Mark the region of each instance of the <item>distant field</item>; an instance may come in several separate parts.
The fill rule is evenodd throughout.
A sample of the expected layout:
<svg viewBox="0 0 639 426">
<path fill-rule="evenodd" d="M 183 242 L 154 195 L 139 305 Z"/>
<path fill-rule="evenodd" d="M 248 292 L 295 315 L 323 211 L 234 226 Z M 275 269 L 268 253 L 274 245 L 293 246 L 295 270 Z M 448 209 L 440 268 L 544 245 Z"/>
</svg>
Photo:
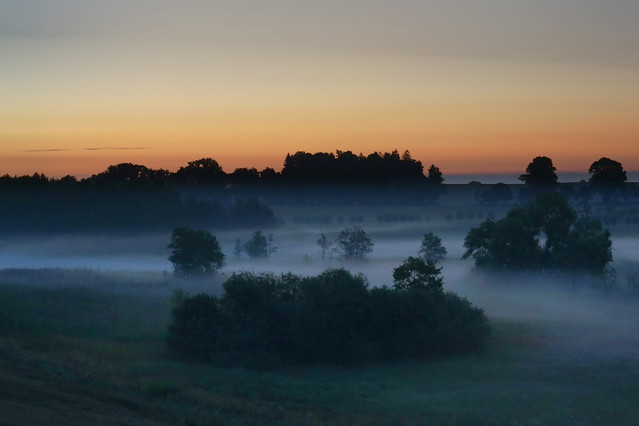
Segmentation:
<svg viewBox="0 0 639 426">
<path fill-rule="evenodd" d="M 168 289 L 181 283 L 162 280 L 162 275 L 123 274 L 110 289 L 99 289 L 118 274 L 60 270 L 54 271 L 14 271 L 12 276 L 2 273 L 0 279 L 14 283 L 0 285 L 0 423 L 12 425 L 54 424 L 163 424 L 200 425 L 220 423 L 254 424 L 633 424 L 639 416 L 639 358 L 635 302 L 612 297 L 582 300 L 583 294 L 551 300 L 553 313 L 521 312 L 515 295 L 497 287 L 502 305 L 511 305 L 519 315 L 508 315 L 504 306 L 491 315 L 492 334 L 484 353 L 440 361 L 365 366 L 360 368 L 296 367 L 273 371 L 222 368 L 175 361 L 168 356 L 163 342 L 170 313 Z M 40 283 L 19 283 L 20 275 L 32 281 L 38 272 Z M 168 291 L 156 292 L 152 287 L 156 281 Z M 533 297 L 525 292 L 519 298 Z M 590 317 L 593 308 L 600 312 Z"/>
</svg>

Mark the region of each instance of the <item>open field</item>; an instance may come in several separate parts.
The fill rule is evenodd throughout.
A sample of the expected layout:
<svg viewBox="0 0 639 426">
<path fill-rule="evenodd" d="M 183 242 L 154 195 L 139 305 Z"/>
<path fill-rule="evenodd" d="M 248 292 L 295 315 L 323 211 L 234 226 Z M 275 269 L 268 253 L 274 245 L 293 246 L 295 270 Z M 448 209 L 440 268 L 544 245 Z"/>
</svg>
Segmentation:
<svg viewBox="0 0 639 426">
<path fill-rule="evenodd" d="M 173 278 L 167 258 L 169 234 L 56 236 L 3 239 L 0 250 L 0 306 L 0 424 L 17 425 L 48 424 L 176 424 L 181 425 L 240 424 L 633 424 L 639 415 L 639 319 L 637 284 L 639 271 L 636 232 L 613 228 L 613 243 L 618 289 L 606 295 L 580 281 L 574 293 L 572 283 L 558 277 L 514 275 L 508 276 L 482 276 L 472 271 L 472 262 L 460 260 L 464 233 L 491 213 L 487 210 L 458 207 L 401 209 L 390 208 L 373 211 L 354 207 L 343 209 L 282 209 L 276 213 L 286 219 L 287 227 L 272 230 L 278 250 L 270 259 L 259 261 L 231 256 L 235 238 L 247 239 L 252 231 L 218 233 L 228 263 L 218 276 L 197 281 Z M 392 269 L 418 250 L 423 233 L 436 231 L 449 253 L 442 263 L 445 289 L 455 291 L 486 311 L 493 331 L 482 353 L 445 360 L 337 368 L 322 366 L 280 368 L 266 371 L 187 363 L 172 359 L 164 345 L 174 289 L 219 294 L 222 281 L 233 271 L 244 270 L 316 274 L 329 267 L 342 267 L 365 274 L 372 285 L 391 284 Z M 315 242 L 321 230 L 333 239 L 341 228 L 359 223 L 369 232 L 375 244 L 374 252 L 362 263 L 345 262 L 335 257 L 322 260 Z M 293 216 L 317 219 L 294 222 Z"/>
<path fill-rule="evenodd" d="M 357 368 L 293 367 L 269 371 L 217 367 L 171 360 L 164 345 L 165 329 L 170 316 L 170 299 L 162 295 L 128 294 L 83 287 L 79 282 L 87 277 L 88 271 L 13 271 L 13 282 L 22 274 L 30 280 L 39 275 L 42 285 L 2 285 L 0 292 L 0 390 L 0 418 L 3 424 L 210 424 L 214 423 L 267 424 L 630 424 L 639 417 L 639 347 L 635 307 L 638 300 L 622 300 L 615 295 L 597 300 L 585 294 L 575 296 L 564 292 L 536 292 L 536 299 L 527 304 L 513 291 L 505 291 L 493 302 L 495 315 L 491 315 L 492 334 L 483 353 L 439 361 L 366 366 Z M 131 273 L 118 279 L 121 286 L 150 286 L 149 273 L 141 277 Z M 92 273 L 95 280 L 112 280 L 116 273 Z M 62 288 L 61 279 L 67 280 L 70 287 Z M 547 297 L 549 307 L 539 301 Z"/>
</svg>

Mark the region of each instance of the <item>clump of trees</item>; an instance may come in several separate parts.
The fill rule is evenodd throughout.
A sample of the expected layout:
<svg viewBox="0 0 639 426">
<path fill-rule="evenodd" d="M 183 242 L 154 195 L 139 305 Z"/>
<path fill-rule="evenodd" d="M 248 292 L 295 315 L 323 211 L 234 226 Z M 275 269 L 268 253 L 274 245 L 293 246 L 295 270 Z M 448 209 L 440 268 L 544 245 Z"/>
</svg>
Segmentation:
<svg viewBox="0 0 639 426">
<path fill-rule="evenodd" d="M 187 227 L 182 227 L 174 230 L 171 237 L 171 241 L 168 247 L 173 250 L 168 259 L 173 264 L 174 272 L 179 275 L 193 275 L 214 273 L 224 265 L 225 257 L 215 236 L 205 230 L 198 230 Z"/>
<path fill-rule="evenodd" d="M 363 362 L 391 361 L 410 358 L 421 359 L 464 353 L 480 348 L 488 335 L 489 328 L 484 312 L 457 295 L 443 291 L 439 268 L 419 258 L 411 258 L 394 271 L 395 281 L 394 287 L 370 288 L 363 275 L 354 275 L 344 269 L 330 269 L 316 276 L 304 277 L 288 273 L 277 276 L 271 273 L 258 274 L 246 272 L 234 274 L 223 284 L 224 294 L 220 297 L 202 294 L 184 298 L 174 310 L 167 340 L 168 347 L 177 355 L 208 361 L 250 364 L 266 358 L 281 363 L 316 363 L 347 364 Z"/>
<path fill-rule="evenodd" d="M 499 270 L 543 270 L 583 271 L 603 275 L 612 260 L 610 232 L 602 226 L 601 222 L 591 217 L 587 210 L 578 215 L 569 205 L 560 193 L 550 193 L 537 196 L 535 200 L 520 208 L 511 209 L 503 219 L 497 220 L 489 219 L 469 231 L 464 241 L 465 252 L 463 258 L 473 258 L 477 267 Z"/>
</svg>

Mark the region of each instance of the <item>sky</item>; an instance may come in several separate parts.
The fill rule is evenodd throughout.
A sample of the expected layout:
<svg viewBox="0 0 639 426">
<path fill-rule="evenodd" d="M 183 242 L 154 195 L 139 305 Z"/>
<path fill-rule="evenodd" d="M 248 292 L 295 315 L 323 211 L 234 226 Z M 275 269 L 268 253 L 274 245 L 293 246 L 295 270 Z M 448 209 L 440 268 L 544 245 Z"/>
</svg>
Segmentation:
<svg viewBox="0 0 639 426">
<path fill-rule="evenodd" d="M 286 153 L 346 150 L 365 153 L 408 149 L 416 160 L 439 166 L 444 174 L 522 173 L 534 156 L 550 156 L 559 172 L 585 172 L 593 161 L 606 156 L 621 162 L 627 170 L 639 170 L 639 18 L 638 0 L 391 0 L 169 0 L 0 0 L 0 174 L 30 174 L 37 171 L 55 177 L 69 174 L 82 177 L 103 171 L 110 163 L 131 162 L 174 171 L 192 160 L 212 156 L 230 173 L 237 167 L 281 168 Z"/>
</svg>

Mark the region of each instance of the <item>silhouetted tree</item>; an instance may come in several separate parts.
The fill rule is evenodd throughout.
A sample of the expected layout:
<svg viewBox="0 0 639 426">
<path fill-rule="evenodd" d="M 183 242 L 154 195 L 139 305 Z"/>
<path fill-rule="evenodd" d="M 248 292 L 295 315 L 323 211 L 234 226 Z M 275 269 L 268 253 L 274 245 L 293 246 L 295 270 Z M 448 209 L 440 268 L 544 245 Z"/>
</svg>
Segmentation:
<svg viewBox="0 0 639 426">
<path fill-rule="evenodd" d="M 437 262 L 442 259 L 446 256 L 447 252 L 446 248 L 442 246 L 441 238 L 432 232 L 429 232 L 424 235 L 422 240 L 420 249 L 418 253 L 423 260 Z"/>
<path fill-rule="evenodd" d="M 553 191 L 557 183 L 558 178 L 556 174 L 556 169 L 549 157 L 539 156 L 533 159 L 526 168 L 526 173 L 519 176 L 519 180 L 525 183 L 529 188 L 535 192 L 546 191 Z"/>
<path fill-rule="evenodd" d="M 109 166 L 106 171 L 93 176 L 88 180 L 91 182 L 96 182 L 114 185 L 135 184 L 140 184 L 144 183 L 153 184 L 157 184 L 164 183 L 168 177 L 170 173 L 164 170 L 154 170 L 150 169 L 145 166 L 129 163 L 122 163 Z"/>
<path fill-rule="evenodd" d="M 172 252 L 168 259 L 173 265 L 176 274 L 184 274 L 188 275 L 193 274 L 214 273 L 224 265 L 225 256 L 222 252 L 216 237 L 204 230 L 196 230 L 186 227 L 182 227 L 174 230 L 168 248 L 172 248 Z"/>
<path fill-rule="evenodd" d="M 428 174 L 427 179 L 428 179 L 428 183 L 438 185 L 443 183 L 444 181 L 443 175 L 439 168 L 434 165 L 431 165 L 428 170 Z"/>
<path fill-rule="evenodd" d="M 341 231 L 337 239 L 336 243 L 341 254 L 344 258 L 363 259 L 368 253 L 372 252 L 374 245 L 367 233 L 360 226 L 354 226 L 351 228 L 347 228 Z"/>
<path fill-rule="evenodd" d="M 256 184 L 260 181 L 260 177 L 259 173 L 256 168 L 236 168 L 229 176 L 231 184 L 235 187 L 242 187 L 251 186 Z"/>
<path fill-rule="evenodd" d="M 626 172 L 620 162 L 604 157 L 592 163 L 588 170 L 590 176 L 589 181 L 596 191 L 600 192 L 603 196 L 605 201 L 607 201 L 615 194 L 624 189 L 627 178 Z"/>
<path fill-rule="evenodd" d="M 187 167 L 181 167 L 173 176 L 174 180 L 179 183 L 183 183 L 195 185 L 219 183 L 225 184 L 226 174 L 217 161 L 211 158 L 203 158 L 198 160 L 188 162 Z"/>
<path fill-rule="evenodd" d="M 604 157 L 592 163 L 588 170 L 588 171 L 591 176 L 589 180 L 591 183 L 609 185 L 609 184 L 616 185 L 623 184 L 627 179 L 626 171 L 624 170 L 622 164 L 606 157 Z"/>
</svg>

